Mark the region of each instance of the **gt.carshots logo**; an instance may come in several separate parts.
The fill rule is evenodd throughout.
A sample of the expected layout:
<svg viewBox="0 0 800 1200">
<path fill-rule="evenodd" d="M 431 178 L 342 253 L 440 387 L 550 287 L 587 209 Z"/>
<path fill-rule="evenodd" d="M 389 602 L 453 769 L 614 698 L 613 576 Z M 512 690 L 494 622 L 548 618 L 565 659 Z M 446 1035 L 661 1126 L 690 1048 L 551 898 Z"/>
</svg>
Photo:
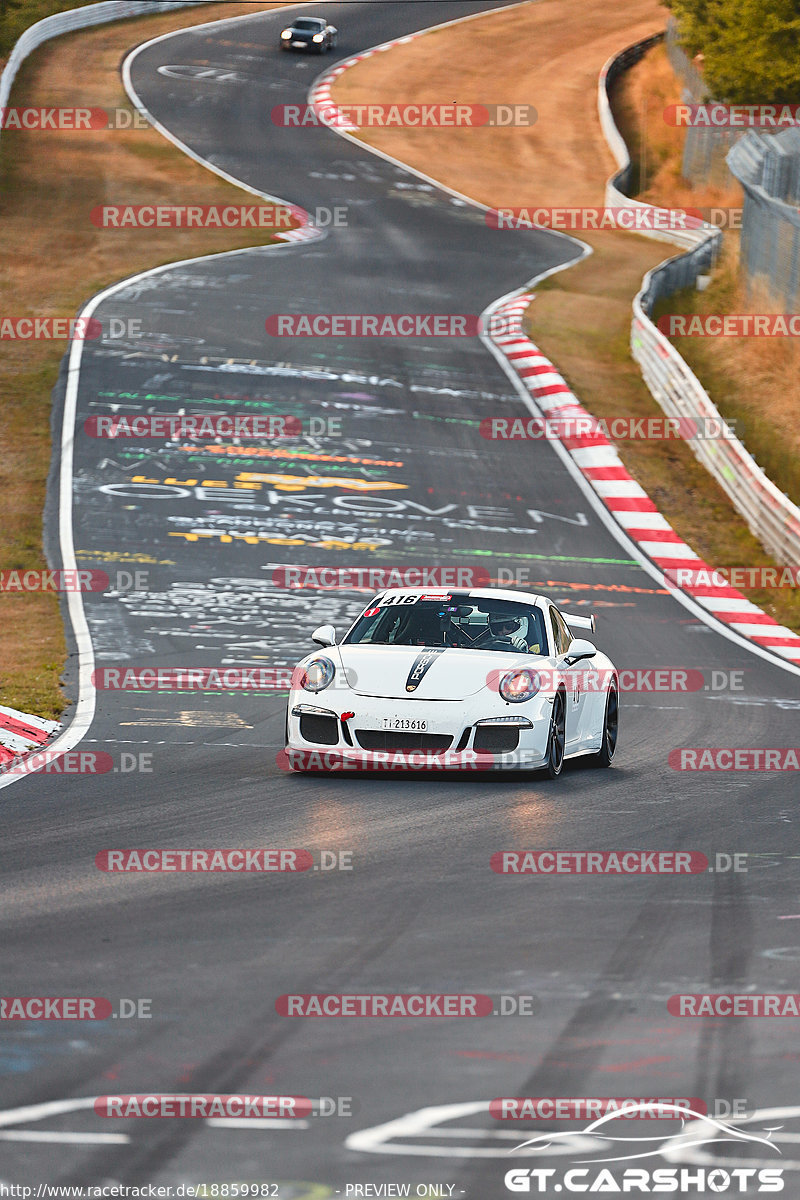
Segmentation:
<svg viewBox="0 0 800 1200">
<path fill-rule="evenodd" d="M 650 1170 L 643 1168 L 625 1168 L 619 1172 L 619 1180 L 607 1169 L 575 1168 L 562 1173 L 553 1168 L 513 1168 L 504 1175 L 504 1186 L 511 1193 L 595 1193 L 694 1194 L 699 1196 L 726 1193 L 743 1195 L 749 1191 L 762 1194 L 783 1192 L 784 1186 L 782 1168 L 736 1168 L 728 1170 L 720 1168 L 700 1169 L 661 1167 Z"/>
<path fill-rule="evenodd" d="M 569 1153 L 573 1147 L 581 1152 L 580 1167 L 570 1169 L 514 1167 L 503 1175 L 506 1190 L 516 1193 L 651 1193 L 678 1192 L 685 1194 L 779 1192 L 784 1189 L 782 1168 L 758 1167 L 766 1152 L 781 1154 L 771 1137 L 775 1127 L 768 1127 L 758 1134 L 750 1133 L 738 1124 L 742 1116 L 726 1122 L 708 1114 L 704 1104 L 695 1109 L 696 1101 L 654 1101 L 634 1100 L 620 1110 L 615 1105 L 578 1132 L 555 1131 L 538 1134 L 518 1144 L 510 1153 L 524 1152 L 532 1157 L 540 1153 Z M 653 1136 L 632 1133 L 630 1127 L 617 1129 L 617 1121 L 646 1115 L 681 1125 L 674 1132 Z M 701 1149 L 703 1161 L 713 1163 L 709 1168 L 621 1166 L 632 1160 L 654 1159 L 690 1162 L 693 1149 Z M 758 1151 L 753 1166 L 735 1167 L 745 1149 Z M 707 1150 L 712 1145 L 723 1166 L 716 1166 Z M 716 1101 L 715 1106 L 730 1111 L 729 1103 Z M 733 1156 L 723 1158 L 722 1144 Z M 588 1157 L 594 1150 L 597 1157 Z"/>
</svg>

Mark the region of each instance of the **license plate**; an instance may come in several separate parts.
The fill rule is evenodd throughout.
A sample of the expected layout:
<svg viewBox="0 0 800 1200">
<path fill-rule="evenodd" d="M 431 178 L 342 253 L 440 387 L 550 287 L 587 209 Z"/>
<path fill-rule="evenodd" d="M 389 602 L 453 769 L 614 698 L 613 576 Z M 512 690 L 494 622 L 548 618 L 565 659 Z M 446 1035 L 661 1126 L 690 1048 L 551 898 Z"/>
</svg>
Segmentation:
<svg viewBox="0 0 800 1200">
<path fill-rule="evenodd" d="M 427 728 L 427 720 L 418 718 L 394 717 L 388 717 L 383 719 L 382 728 L 386 730 L 426 732 Z"/>
<path fill-rule="evenodd" d="M 291 46 L 298 48 L 304 48 L 306 45 L 306 43 L 302 41 L 293 41 Z"/>
</svg>

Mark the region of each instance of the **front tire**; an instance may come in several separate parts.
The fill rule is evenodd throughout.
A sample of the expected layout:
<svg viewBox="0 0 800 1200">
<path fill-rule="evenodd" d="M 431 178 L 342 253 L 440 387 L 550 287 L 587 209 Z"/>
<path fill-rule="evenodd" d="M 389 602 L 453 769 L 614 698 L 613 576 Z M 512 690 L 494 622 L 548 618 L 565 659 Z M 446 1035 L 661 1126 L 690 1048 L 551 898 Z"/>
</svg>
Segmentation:
<svg viewBox="0 0 800 1200">
<path fill-rule="evenodd" d="M 554 698 L 548 742 L 546 771 L 549 779 L 556 779 L 561 775 L 564 761 L 565 745 L 566 708 L 564 692 L 558 691 Z"/>
<path fill-rule="evenodd" d="M 593 763 L 600 767 L 609 767 L 613 760 L 617 744 L 618 730 L 618 693 L 616 687 L 613 683 L 609 689 L 606 703 L 603 727 L 603 739 L 600 750 L 592 758 Z"/>
</svg>

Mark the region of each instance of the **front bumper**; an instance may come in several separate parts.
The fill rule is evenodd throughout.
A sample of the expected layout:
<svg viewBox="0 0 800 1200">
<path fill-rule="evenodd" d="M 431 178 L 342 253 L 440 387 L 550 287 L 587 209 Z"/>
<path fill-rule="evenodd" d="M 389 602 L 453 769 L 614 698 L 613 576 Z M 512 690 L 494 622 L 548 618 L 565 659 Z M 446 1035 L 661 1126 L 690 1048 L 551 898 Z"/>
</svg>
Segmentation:
<svg viewBox="0 0 800 1200">
<path fill-rule="evenodd" d="M 285 49 L 303 49 L 307 50 L 320 51 L 326 46 L 325 42 L 314 43 L 312 39 L 307 39 L 300 37 L 294 37 L 290 39 L 281 39 L 281 46 Z"/>
<path fill-rule="evenodd" d="M 470 698 L 470 702 L 420 701 L 351 695 L 343 702 L 325 705 L 325 693 L 291 692 L 289 701 L 286 755 L 282 765 L 291 770 L 381 770 L 396 769 L 423 770 L 463 770 L 536 769 L 546 764 L 552 700 L 542 696 L 520 706 L 507 705 L 495 696 Z M 425 720 L 427 729 L 385 730 L 384 720 L 410 723 Z"/>
</svg>

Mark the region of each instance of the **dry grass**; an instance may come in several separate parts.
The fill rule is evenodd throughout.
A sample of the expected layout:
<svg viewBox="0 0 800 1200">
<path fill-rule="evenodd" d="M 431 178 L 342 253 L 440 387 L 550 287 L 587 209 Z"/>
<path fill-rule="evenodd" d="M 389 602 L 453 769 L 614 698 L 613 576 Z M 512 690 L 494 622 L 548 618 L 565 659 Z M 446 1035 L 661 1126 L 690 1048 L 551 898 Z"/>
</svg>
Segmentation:
<svg viewBox="0 0 800 1200">
<path fill-rule="evenodd" d="M 89 295 L 125 276 L 171 260 L 271 241 L 270 231 L 100 230 L 91 224 L 88 211 L 99 202 L 170 203 L 178 196 L 198 204 L 242 202 L 247 196 L 188 159 L 153 130 L 4 133 L 0 142 L 0 282 L 4 316 L 72 317 Z M 0 484 L 4 498 L 0 569 L 43 569 L 42 515 L 50 456 L 50 395 L 67 342 L 4 341 L 0 343 L 0 393 L 3 399 L 3 418 L 0 422 Z M 145 38 L 212 19 L 281 6 L 276 4 L 223 3 L 196 10 L 122 22 L 63 37 L 38 50 L 19 75 L 11 101 L 31 105 L 129 106 L 118 75 L 123 52 Z M 2 594 L 3 655 L 0 670 L 0 703 L 48 717 L 58 716 L 66 703 L 58 682 L 66 654 L 61 614 L 54 594 Z"/>
<path fill-rule="evenodd" d="M 772 480 L 796 502 L 800 504 L 800 390 L 796 384 L 800 370 L 800 342 L 791 338 L 673 338 L 674 344 L 702 381 L 710 395 Z M 647 165 L 641 198 L 669 206 L 742 208 L 742 188 L 733 179 L 729 188 L 689 188 L 680 173 L 683 133 L 659 119 L 665 106 L 681 101 L 681 89 L 663 48 L 656 49 L 629 72 L 616 102 L 621 128 L 628 137 L 640 175 L 642 158 Z M 725 251 L 707 291 L 688 290 L 662 303 L 657 313 L 715 314 L 720 313 L 783 313 L 785 305 L 771 295 L 765 283 L 748 286 L 738 269 L 740 233 L 731 229 L 725 235 Z M 641 136 L 643 113 L 647 111 L 646 137 Z"/>
<path fill-rule="evenodd" d="M 340 103 L 393 102 L 408 98 L 430 102 L 533 103 L 540 115 L 533 129 L 363 130 L 363 139 L 450 186 L 491 206 L 602 205 L 606 179 L 615 168 L 596 115 L 596 87 L 601 66 L 612 54 L 665 26 L 665 9 L 647 0 L 615 6 L 596 0 L 544 0 L 529 7 L 491 14 L 423 37 L 362 62 L 342 75 L 332 92 Z M 668 247 L 634 235 L 610 232 L 581 234 L 594 250 L 592 257 L 544 282 L 527 316 L 530 335 L 554 361 L 590 411 L 601 417 L 662 415 L 628 353 L 632 300 L 646 271 L 671 253 Z M 771 561 L 724 494 L 683 443 L 637 441 L 620 445 L 622 459 L 682 537 L 713 565 L 768 565 Z M 659 120 L 663 107 L 682 98 L 664 52 L 657 48 L 621 80 L 615 101 L 634 156 L 644 141 L 646 200 L 678 207 L 730 204 L 738 197 L 718 190 L 692 191 L 680 179 L 680 133 Z M 748 592 L 750 597 L 781 621 L 800 632 L 800 602 L 795 592 Z M 646 115 L 645 137 L 641 132 L 641 113 Z"/>
<path fill-rule="evenodd" d="M 531 104 L 539 116 L 532 128 L 364 129 L 364 140 L 489 205 L 507 206 L 602 203 L 603 182 L 614 166 L 596 117 L 597 76 L 604 60 L 623 46 L 662 29 L 666 15 L 657 0 L 626 0 L 624 5 L 601 4 L 598 0 L 539 0 L 535 4 L 493 13 L 432 33 L 374 56 L 344 73 L 334 85 L 333 96 L 342 103 L 419 101 L 428 103 Z"/>
</svg>

